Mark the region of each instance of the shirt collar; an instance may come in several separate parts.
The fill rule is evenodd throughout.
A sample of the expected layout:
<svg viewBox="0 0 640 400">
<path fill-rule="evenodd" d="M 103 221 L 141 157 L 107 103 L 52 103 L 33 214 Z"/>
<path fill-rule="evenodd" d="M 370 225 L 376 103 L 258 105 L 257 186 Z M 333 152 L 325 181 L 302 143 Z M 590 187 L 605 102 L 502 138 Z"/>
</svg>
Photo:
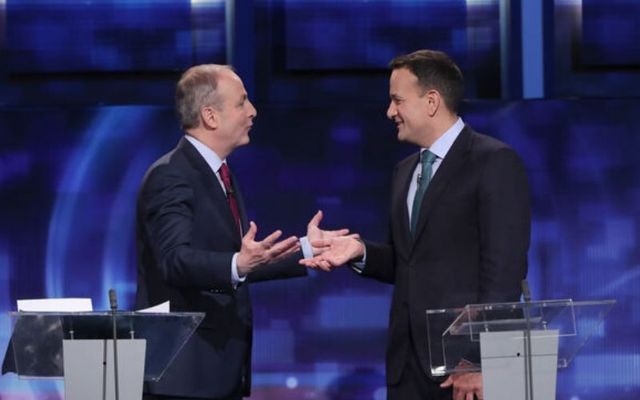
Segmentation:
<svg viewBox="0 0 640 400">
<path fill-rule="evenodd" d="M 217 173 L 221 166 L 226 160 L 221 160 L 219 156 L 212 150 L 194 137 L 190 135 L 185 135 L 185 138 L 195 147 L 198 152 L 205 160 L 214 173 Z"/>
<path fill-rule="evenodd" d="M 436 155 L 440 159 L 444 159 L 446 155 L 461 132 L 464 128 L 464 123 L 460 117 L 458 117 L 457 121 L 440 137 L 434 142 L 428 150 Z M 423 148 L 421 151 L 426 149 Z"/>
</svg>

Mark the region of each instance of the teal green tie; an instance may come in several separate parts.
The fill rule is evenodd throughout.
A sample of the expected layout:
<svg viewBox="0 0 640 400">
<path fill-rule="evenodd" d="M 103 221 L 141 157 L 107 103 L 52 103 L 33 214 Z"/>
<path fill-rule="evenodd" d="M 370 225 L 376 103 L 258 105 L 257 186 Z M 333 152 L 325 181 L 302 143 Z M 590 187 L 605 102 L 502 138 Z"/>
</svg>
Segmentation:
<svg viewBox="0 0 640 400">
<path fill-rule="evenodd" d="M 418 176 L 418 186 L 416 191 L 412 208 L 411 221 L 411 233 L 413 234 L 415 231 L 423 198 L 432 176 L 432 165 L 436 159 L 437 156 L 428 150 L 426 150 L 421 153 L 421 160 L 422 168 L 421 172 Z"/>
</svg>

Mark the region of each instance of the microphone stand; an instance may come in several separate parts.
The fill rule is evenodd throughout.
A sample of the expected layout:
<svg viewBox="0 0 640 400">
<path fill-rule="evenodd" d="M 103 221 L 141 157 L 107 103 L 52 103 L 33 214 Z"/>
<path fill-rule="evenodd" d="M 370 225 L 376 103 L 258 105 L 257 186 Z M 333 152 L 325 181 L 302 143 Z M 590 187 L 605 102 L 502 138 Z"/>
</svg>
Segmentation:
<svg viewBox="0 0 640 400">
<path fill-rule="evenodd" d="M 117 337 L 117 327 L 116 323 L 117 307 L 117 303 L 116 294 L 114 289 L 109 289 L 109 297 L 112 317 L 113 333 L 113 348 L 114 370 L 115 396 L 115 400 L 119 400 L 119 385 L 118 378 Z"/>
<path fill-rule="evenodd" d="M 525 347 L 524 351 L 525 355 L 525 400 L 534 400 L 533 393 L 533 381 L 532 360 L 531 331 L 530 308 L 531 296 L 527 280 L 526 279 L 522 281 L 523 298 L 524 300 L 523 308 L 526 327 L 524 331 L 524 341 Z"/>
</svg>

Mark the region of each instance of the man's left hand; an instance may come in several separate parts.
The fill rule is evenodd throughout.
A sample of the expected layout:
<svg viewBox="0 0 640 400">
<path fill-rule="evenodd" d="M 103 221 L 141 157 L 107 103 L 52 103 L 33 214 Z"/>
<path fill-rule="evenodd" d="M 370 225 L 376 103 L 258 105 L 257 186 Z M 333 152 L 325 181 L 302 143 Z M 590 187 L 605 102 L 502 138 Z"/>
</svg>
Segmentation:
<svg viewBox="0 0 640 400">
<path fill-rule="evenodd" d="M 319 228 L 320 223 L 323 217 L 323 211 L 318 211 L 312 218 L 309 222 L 307 226 L 307 236 L 311 245 L 315 241 L 319 241 L 328 240 L 335 237 L 339 237 L 347 235 L 350 230 L 345 228 L 336 230 L 323 230 Z M 313 255 L 315 256 L 321 253 L 321 249 L 312 245 Z"/>
</svg>

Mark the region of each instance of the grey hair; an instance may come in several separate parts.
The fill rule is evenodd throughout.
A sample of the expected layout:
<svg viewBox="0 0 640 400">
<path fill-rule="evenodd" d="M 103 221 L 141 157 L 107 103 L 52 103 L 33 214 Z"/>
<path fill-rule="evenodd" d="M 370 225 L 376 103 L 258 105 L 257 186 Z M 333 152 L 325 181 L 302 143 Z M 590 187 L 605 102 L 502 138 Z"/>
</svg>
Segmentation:
<svg viewBox="0 0 640 400">
<path fill-rule="evenodd" d="M 231 66 L 214 64 L 203 64 L 194 66 L 186 70 L 182 75 L 176 86 L 176 109 L 182 129 L 186 130 L 196 128 L 199 124 L 199 114 L 202 107 L 207 106 L 219 107 L 221 103 L 220 95 L 216 91 L 220 73 L 225 70 L 232 70 Z"/>
</svg>

